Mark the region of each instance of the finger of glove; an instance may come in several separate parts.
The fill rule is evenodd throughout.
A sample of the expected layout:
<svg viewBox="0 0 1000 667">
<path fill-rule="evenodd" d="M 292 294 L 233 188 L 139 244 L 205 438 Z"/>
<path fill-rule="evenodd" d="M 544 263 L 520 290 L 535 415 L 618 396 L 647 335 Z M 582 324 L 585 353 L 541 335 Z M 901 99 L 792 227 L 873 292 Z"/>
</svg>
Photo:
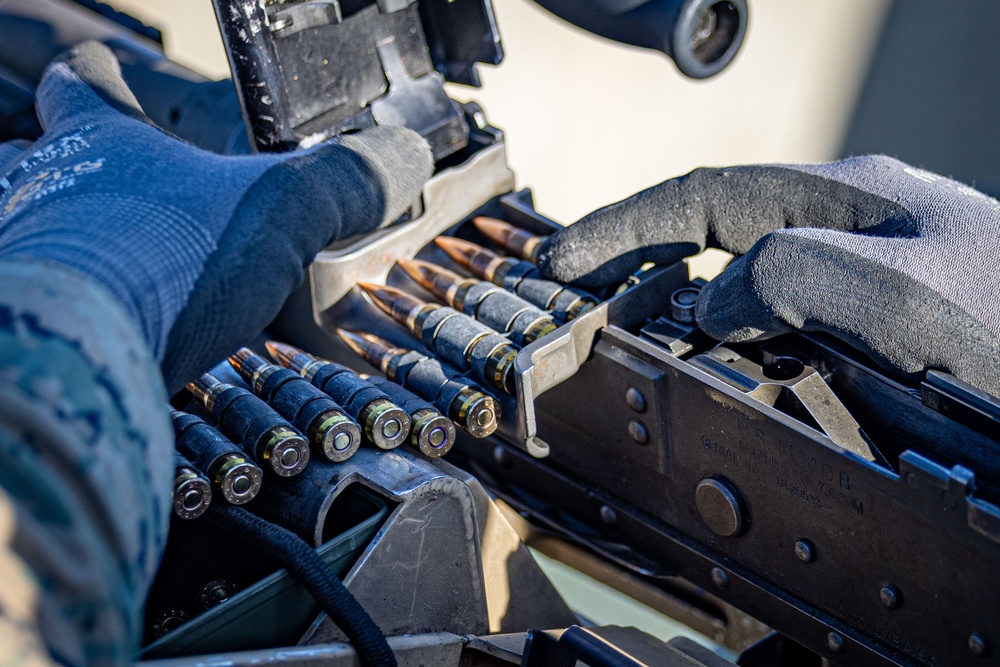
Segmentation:
<svg viewBox="0 0 1000 667">
<path fill-rule="evenodd" d="M 698 325 L 711 337 L 729 342 L 752 342 L 797 329 L 826 332 L 859 349 L 885 368 L 906 377 L 931 367 L 944 370 L 991 393 L 1000 390 L 1000 374 L 990 360 L 1000 353 L 1000 342 L 982 323 L 920 280 L 876 260 L 886 254 L 886 239 L 853 237 L 848 251 L 837 241 L 848 234 L 821 230 L 789 230 L 770 233 L 702 290 L 696 309 Z M 904 243 L 919 243 L 917 238 Z"/>
<path fill-rule="evenodd" d="M 697 252 L 707 243 L 737 254 L 747 253 L 757 240 L 769 232 L 788 227 L 813 227 L 843 230 L 865 229 L 867 234 L 910 235 L 916 230 L 910 212 L 895 202 L 857 186 L 830 177 L 843 171 L 832 169 L 812 173 L 796 166 L 764 166 L 697 170 L 597 212 L 553 236 L 540 252 L 540 269 L 554 279 L 588 285 L 609 284 L 620 280 L 647 261 L 663 264 Z M 854 172 L 872 168 L 871 163 L 855 160 Z"/>
<path fill-rule="evenodd" d="M 4 143 L 0 143 L 0 177 L 9 172 L 23 157 L 25 150 L 30 146 L 30 142 L 23 140 L 13 140 Z"/>
<path fill-rule="evenodd" d="M 242 344 L 246 344 L 273 320 L 292 291 L 302 282 L 305 268 L 322 248 L 336 240 L 375 229 L 398 218 L 415 200 L 434 167 L 428 144 L 417 134 L 404 128 L 380 127 L 345 138 L 338 144 L 331 144 L 294 156 L 270 168 L 249 188 L 195 285 L 187 304 L 171 329 L 162 368 L 171 393 Z"/>
<path fill-rule="evenodd" d="M 433 160 L 429 145 L 420 135 L 406 128 L 385 126 L 364 131 L 306 152 L 295 154 L 264 172 L 249 189 L 237 208 L 233 219 L 246 219 L 245 225 L 262 227 L 271 244 L 286 245 L 298 264 L 310 260 L 321 249 L 332 242 L 379 228 L 399 218 L 416 200 L 424 183 L 433 171 Z"/>
<path fill-rule="evenodd" d="M 541 274 L 552 280 L 591 287 L 618 283 L 646 262 L 669 264 L 703 250 L 707 231 L 701 203 L 687 199 L 690 194 L 683 178 L 668 181 L 620 202 L 598 210 L 552 235 L 542 244 L 537 261 Z"/>
<path fill-rule="evenodd" d="M 114 110 L 145 122 L 149 122 L 134 95 L 122 78 L 120 65 L 116 57 L 104 44 L 94 41 L 88 41 L 77 45 L 48 65 L 36 92 L 36 105 L 41 123 L 47 131 L 62 122 L 81 123 L 86 118 L 108 114 Z"/>
<path fill-rule="evenodd" d="M 338 238 L 369 231 L 373 223 L 377 227 L 384 226 L 399 218 L 415 201 L 423 186 L 434 170 L 434 161 L 430 146 L 424 138 L 407 128 L 385 126 L 341 138 L 340 145 L 354 152 L 360 159 L 363 166 L 351 158 L 349 167 L 333 160 L 329 168 L 341 175 L 338 199 L 347 224 L 340 230 Z M 367 189 L 369 200 L 357 197 L 358 193 Z"/>
</svg>

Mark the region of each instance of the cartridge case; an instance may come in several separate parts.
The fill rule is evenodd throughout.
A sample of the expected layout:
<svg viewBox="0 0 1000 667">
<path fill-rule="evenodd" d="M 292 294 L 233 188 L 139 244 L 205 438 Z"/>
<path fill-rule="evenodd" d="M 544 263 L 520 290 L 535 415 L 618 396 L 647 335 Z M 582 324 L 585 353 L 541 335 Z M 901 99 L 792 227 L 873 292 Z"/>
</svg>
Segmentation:
<svg viewBox="0 0 1000 667">
<path fill-rule="evenodd" d="M 432 293 L 448 305 L 500 332 L 506 333 L 514 344 L 524 346 L 552 332 L 557 328 L 557 324 L 548 312 L 540 309 L 529 302 L 492 283 L 472 278 L 466 278 L 436 265 L 418 260 L 398 260 L 398 264 L 408 276 L 423 288 Z"/>
<path fill-rule="evenodd" d="M 598 300 L 593 296 L 581 290 L 541 278 L 537 268 L 530 262 L 501 256 L 473 243 L 450 237 L 438 237 L 435 241 L 455 262 L 476 276 L 506 289 L 538 307 L 552 312 L 557 321 L 568 321 L 590 310 L 598 304 Z"/>
<path fill-rule="evenodd" d="M 230 357 L 229 361 L 258 397 L 266 402 L 304 434 L 318 451 L 330 461 L 339 462 L 345 461 L 356 452 L 361 443 L 361 428 L 332 398 L 294 371 L 271 363 L 245 347 Z"/>
<path fill-rule="evenodd" d="M 189 386 L 196 400 L 202 404 L 224 434 L 232 441 L 239 442 L 244 451 L 261 467 L 282 477 L 289 477 L 301 473 L 309 461 L 309 443 L 283 417 L 248 390 L 221 382 L 211 374 L 207 373 Z"/>
<path fill-rule="evenodd" d="M 172 495 L 172 501 L 174 515 L 181 519 L 190 520 L 201 516 L 208 508 L 211 502 L 212 495 L 210 481 L 199 471 L 181 454 L 175 451 L 175 477 Z"/>
<path fill-rule="evenodd" d="M 378 377 L 368 377 L 367 380 L 386 393 L 398 405 L 410 415 L 411 421 L 410 444 L 427 456 L 435 458 L 445 455 L 452 447 L 456 439 L 456 429 L 452 421 L 424 399 L 401 386 L 387 379 Z"/>
<path fill-rule="evenodd" d="M 396 383 L 432 403 L 460 427 L 475 437 L 483 438 L 492 434 L 497 428 L 501 413 L 499 403 L 482 388 L 453 368 L 416 351 L 398 347 L 372 334 L 337 330 L 340 335 L 350 347 L 372 365 L 380 369 L 390 381 Z"/>
<path fill-rule="evenodd" d="M 247 458 L 242 449 L 236 446 L 220 432 L 196 415 L 174 410 L 172 416 L 176 439 L 175 443 L 176 449 L 191 462 L 193 466 L 207 476 L 212 486 L 226 502 L 236 505 L 244 504 L 254 498 L 260 489 L 262 474 L 260 468 Z"/>
<path fill-rule="evenodd" d="M 515 381 L 513 366 L 518 350 L 508 339 L 486 325 L 450 307 L 425 302 L 395 288 L 364 283 L 358 284 L 380 308 L 409 329 L 412 334 L 422 341 L 444 362 L 470 373 L 473 378 L 513 395 Z"/>
<path fill-rule="evenodd" d="M 317 358 L 291 346 L 269 342 L 267 346 L 270 352 L 281 364 L 298 373 L 315 387 L 326 393 L 359 423 L 367 439 L 381 449 L 392 449 L 406 442 L 411 427 L 410 417 L 403 409 L 393 403 L 387 395 L 352 370 L 340 364 Z"/>
</svg>

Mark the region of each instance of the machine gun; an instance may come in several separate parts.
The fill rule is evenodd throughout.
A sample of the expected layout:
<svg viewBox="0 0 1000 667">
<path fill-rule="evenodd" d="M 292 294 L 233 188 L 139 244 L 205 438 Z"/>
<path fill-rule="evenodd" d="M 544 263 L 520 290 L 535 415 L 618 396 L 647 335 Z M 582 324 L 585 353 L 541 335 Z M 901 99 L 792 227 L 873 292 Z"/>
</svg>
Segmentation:
<svg viewBox="0 0 1000 667">
<path fill-rule="evenodd" d="M 501 399 L 501 427 L 487 442 L 462 436 L 446 461 L 365 450 L 338 467 L 307 467 L 312 493 L 291 497 L 276 485 L 256 499 L 261 513 L 312 540 L 389 636 L 400 660 L 426 658 L 442 664 L 657 664 L 732 664 L 683 641 L 663 643 L 617 628 L 580 628 L 531 559 L 522 541 L 686 623 L 736 654 L 739 665 L 971 665 L 995 655 L 1000 623 L 995 591 L 1000 570 L 1000 402 L 942 373 L 930 372 L 918 383 L 892 377 L 831 337 L 795 333 L 754 345 L 719 346 L 691 323 L 690 306 L 698 288 L 682 264 L 646 270 L 625 289 L 520 350 L 514 362 L 514 393 Z M 380 123 L 405 124 L 431 140 L 439 166 L 407 221 L 323 251 L 311 269 L 310 285 L 295 296 L 267 333 L 325 357 L 371 372 L 333 333 L 339 327 L 369 331 L 404 347 L 414 340 L 364 299 L 356 284 L 365 280 L 417 291 L 393 263 L 413 257 L 450 264 L 432 240 L 442 234 L 487 243 L 468 221 L 479 214 L 500 218 L 538 235 L 559 227 L 533 210 L 530 191 L 517 191 L 504 157 L 503 137 L 476 104 L 457 105 L 443 92 L 442 79 L 476 83 L 475 62 L 498 62 L 501 51 L 488 1 L 238 3 L 216 0 L 243 105 L 217 87 L 213 105 L 199 92 L 213 85 L 189 80 L 189 93 L 162 105 L 136 91 L 151 116 L 182 136 L 194 137 L 205 119 L 227 118 L 231 131 L 207 134 L 232 146 L 240 108 L 257 150 L 280 150 Z M 225 658 L 240 665 L 263 659 L 338 660 L 341 635 L 280 572 L 252 555 L 253 545 L 230 542 L 205 553 L 213 538 L 197 521 L 176 529 L 151 603 L 168 615 L 169 604 L 200 590 L 217 591 L 225 573 L 244 589 L 146 648 L 145 658 L 259 649 Z M 743 33 L 724 17 L 740 3 L 688 2 L 667 7 L 720 8 L 730 42 L 706 52 L 723 58 Z M 274 651 L 299 641 L 319 648 Z"/>
</svg>

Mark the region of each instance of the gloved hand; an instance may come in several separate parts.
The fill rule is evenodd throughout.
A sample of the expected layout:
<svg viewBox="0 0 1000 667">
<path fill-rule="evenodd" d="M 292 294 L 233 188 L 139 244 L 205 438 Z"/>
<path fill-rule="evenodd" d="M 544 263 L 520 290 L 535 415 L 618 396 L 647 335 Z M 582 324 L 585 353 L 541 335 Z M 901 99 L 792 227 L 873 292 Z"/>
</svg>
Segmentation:
<svg viewBox="0 0 1000 667">
<path fill-rule="evenodd" d="M 1000 396 L 1000 202 L 967 186 L 883 156 L 865 156 L 822 165 L 753 166 L 697 170 L 595 212 L 548 239 L 539 255 L 540 272 L 553 279 L 592 287 L 620 281 L 646 261 L 668 264 L 704 249 L 706 243 L 742 255 L 703 290 L 696 308 L 697 323 L 709 336 L 731 342 L 757 341 L 796 329 L 828 332 L 862 351 L 888 369 L 907 376 L 929 368 L 942 369 L 995 396 Z"/>
<path fill-rule="evenodd" d="M 151 124 L 121 77 L 118 61 L 104 45 L 89 41 L 49 66 L 37 92 L 37 109 L 46 133 L 32 146 L 0 144 L 0 258 L 16 257 L 54 262 L 67 266 L 102 284 L 124 305 L 158 358 L 170 393 L 257 334 L 273 319 L 317 252 L 334 240 L 372 230 L 397 218 L 413 201 L 434 166 L 429 148 L 420 136 L 403 128 L 379 127 L 310 150 L 278 155 L 226 157 L 211 154 L 179 140 Z"/>
</svg>

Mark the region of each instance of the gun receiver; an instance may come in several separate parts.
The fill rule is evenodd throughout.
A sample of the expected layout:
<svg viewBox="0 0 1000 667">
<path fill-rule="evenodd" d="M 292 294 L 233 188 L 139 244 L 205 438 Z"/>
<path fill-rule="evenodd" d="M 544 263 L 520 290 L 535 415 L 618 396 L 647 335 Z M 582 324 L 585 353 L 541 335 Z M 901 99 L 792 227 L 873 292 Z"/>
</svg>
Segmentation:
<svg viewBox="0 0 1000 667">
<path fill-rule="evenodd" d="M 744 613 L 776 631 L 765 643 L 788 641 L 835 664 L 974 664 L 1000 632 L 1000 618 L 993 593 L 1000 581 L 1000 456 L 1000 403 L 933 371 L 919 385 L 892 378 L 837 341 L 819 336 L 789 335 L 760 345 L 718 346 L 693 325 L 692 310 L 699 286 L 689 281 L 686 266 L 679 264 L 645 271 L 624 288 L 520 350 L 514 362 L 515 394 L 495 393 L 502 417 L 490 448 L 462 433 L 448 460 L 473 473 L 528 522 L 512 517 L 529 543 L 647 601 L 741 653 L 765 634 Z M 490 241 L 469 221 L 481 216 L 499 219 L 540 237 L 559 227 L 534 211 L 530 191 L 517 191 L 505 159 L 503 138 L 474 103 L 461 107 L 470 131 L 468 146 L 444 161 L 424 189 L 420 214 L 410 221 L 323 251 L 311 268 L 311 313 L 302 301 L 274 325 L 277 334 L 331 359 L 357 366 L 358 358 L 334 335 L 337 327 L 370 332 L 404 349 L 420 348 L 418 342 L 363 298 L 357 283 L 385 284 L 427 298 L 394 262 L 414 258 L 462 272 L 433 241 L 444 234 L 491 248 Z M 307 334 L 310 316 L 323 332 Z"/>
<path fill-rule="evenodd" d="M 449 460 L 472 472 L 528 522 L 520 527 L 529 544 L 619 586 L 740 652 L 761 636 L 738 631 L 743 611 L 816 655 L 845 664 L 973 664 L 984 639 L 997 633 L 994 591 L 1000 559 L 1000 459 L 1000 402 L 935 371 L 915 385 L 889 376 L 847 346 L 821 335 L 792 334 L 761 344 L 724 346 L 708 339 L 690 321 L 699 285 L 689 282 L 685 265 L 649 269 L 631 282 L 631 286 L 522 349 L 515 360 L 517 394 L 501 399 L 503 418 L 492 449 L 460 439 Z M 342 300 L 316 312 L 324 328 L 336 322 L 407 342 L 345 285 Z M 529 192 L 504 194 L 476 210 L 499 216 L 542 234 L 554 231 L 551 223 L 531 210 Z M 429 243 L 438 232 L 486 243 L 469 224 L 434 229 L 434 216 L 408 223 L 408 235 L 378 252 L 406 252 L 415 234 Z M 370 255 L 359 245 L 341 255 L 325 253 L 313 275 L 333 276 L 338 265 L 356 270 Z M 362 278 L 416 290 L 401 270 L 385 267 Z M 456 269 L 432 243 L 407 254 Z M 433 196 L 424 199 L 430 214 L 438 204 Z M 954 577 L 975 582 L 956 586 Z"/>
</svg>

